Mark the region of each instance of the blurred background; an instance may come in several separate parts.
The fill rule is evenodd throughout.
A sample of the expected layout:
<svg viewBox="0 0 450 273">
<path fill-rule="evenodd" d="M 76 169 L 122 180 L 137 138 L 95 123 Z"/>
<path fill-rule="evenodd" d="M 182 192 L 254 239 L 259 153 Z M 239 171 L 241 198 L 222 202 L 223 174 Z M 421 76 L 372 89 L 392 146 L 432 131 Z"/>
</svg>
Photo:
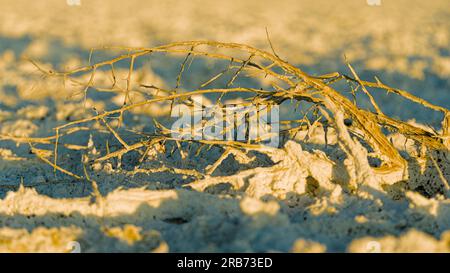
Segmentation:
<svg viewBox="0 0 450 273">
<path fill-rule="evenodd" d="M 4 102 L 12 100 L 11 94 L 5 94 L 26 85 L 15 72 L 21 69 L 19 63 L 24 56 L 60 67 L 86 64 L 90 48 L 102 46 L 153 46 L 174 41 L 202 39 L 244 43 L 270 51 L 266 36 L 267 27 L 275 49 L 280 57 L 312 74 L 322 74 L 336 71 L 349 74 L 344 58 L 351 62 L 362 78 L 370 80 L 377 76 L 386 84 L 407 90 L 416 95 L 442 106 L 450 106 L 450 6 L 447 0 L 345 0 L 341 1 L 323 0 L 290 0 L 274 1 L 258 0 L 236 1 L 194 0 L 190 1 L 116 0 L 53 0 L 39 1 L 17 0 L 0 0 L 0 70 L 1 76 L 0 97 Z M 374 95 L 387 114 L 406 120 L 413 119 L 438 127 L 442 117 L 436 113 L 409 103 L 393 95 L 387 96 L 381 91 Z"/>
</svg>

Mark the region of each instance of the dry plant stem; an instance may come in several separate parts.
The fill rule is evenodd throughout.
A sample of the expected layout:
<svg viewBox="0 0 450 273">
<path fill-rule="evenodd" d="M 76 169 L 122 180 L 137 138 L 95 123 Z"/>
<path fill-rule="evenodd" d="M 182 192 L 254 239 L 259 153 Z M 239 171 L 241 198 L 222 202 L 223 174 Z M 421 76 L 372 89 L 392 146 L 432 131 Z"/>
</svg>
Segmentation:
<svg viewBox="0 0 450 273">
<path fill-rule="evenodd" d="M 275 56 L 278 58 L 279 58 L 279 57 L 274 48 L 269 35 L 268 28 L 266 27 L 265 29 L 266 33 L 266 37 L 267 39 L 273 54 Z"/>
<path fill-rule="evenodd" d="M 342 107 L 346 115 L 350 116 L 356 123 L 358 127 L 363 133 L 366 140 L 374 149 L 390 159 L 389 163 L 382 167 L 389 169 L 406 168 L 406 162 L 388 140 L 382 133 L 378 124 L 373 118 L 372 116 L 354 106 L 349 100 L 341 95 L 333 89 L 326 86 L 324 86 L 324 95 L 334 104 Z"/>
<path fill-rule="evenodd" d="M 56 129 L 62 129 L 74 125 L 87 122 L 96 120 L 115 114 L 119 114 L 132 109 L 138 107 L 157 102 L 168 101 L 179 98 L 184 98 L 189 97 L 194 95 L 198 95 L 214 93 L 231 93 L 236 92 L 259 93 L 270 93 L 269 91 L 265 91 L 261 90 L 245 88 L 231 88 L 229 89 L 215 89 L 199 90 L 178 94 L 152 99 L 129 105 L 124 106 L 121 108 L 103 113 L 92 117 L 79 120 L 67 123 L 63 125 L 56 127 Z"/>
<path fill-rule="evenodd" d="M 407 123 L 394 119 L 387 116 L 382 116 L 374 114 L 370 112 L 364 112 L 370 116 L 377 121 L 381 125 L 390 127 L 396 129 L 400 133 L 420 143 L 424 144 L 428 147 L 434 149 L 447 149 L 441 140 L 442 137 L 434 134 L 428 131 L 423 130 L 422 128 L 416 127 Z"/>
<path fill-rule="evenodd" d="M 99 119 L 105 124 L 105 125 L 108 129 L 114 136 L 125 148 L 125 149 L 129 150 L 130 148 L 129 146 L 120 136 L 108 123 L 103 117 Z"/>
<path fill-rule="evenodd" d="M 62 168 L 48 160 L 46 157 L 41 154 L 42 152 L 41 150 L 34 148 L 30 144 L 32 151 L 37 157 L 49 165 L 53 167 L 54 167 L 54 169 L 59 171 L 74 178 L 78 179 L 82 179 L 84 178 Z"/>
<path fill-rule="evenodd" d="M 57 137 L 55 134 L 55 136 L 43 137 L 22 137 L 6 135 L 0 135 L 0 140 L 9 140 L 13 141 L 17 143 L 22 143 L 26 144 L 30 143 L 37 144 L 37 143 L 42 144 L 54 144 Z M 59 134 L 58 137 L 63 137 L 63 136 L 72 134 L 76 132 L 82 131 L 86 131 L 91 130 L 91 128 L 85 127 L 75 127 L 68 130 L 63 134 Z"/>
<path fill-rule="evenodd" d="M 443 142 L 445 147 L 450 150 L 450 112 L 447 112 L 442 123 L 442 136 Z"/>
<path fill-rule="evenodd" d="M 94 80 L 96 69 L 97 68 L 94 68 L 91 73 L 91 75 L 88 83 L 85 88 L 83 92 L 84 94 L 84 105 L 86 108 L 87 100 L 87 92 L 90 87 L 93 86 Z"/>
<path fill-rule="evenodd" d="M 375 101 L 375 100 L 368 90 L 366 88 L 360 79 L 358 75 L 352 66 L 349 63 L 347 64 L 351 71 L 353 75 L 357 81 L 360 85 L 365 94 L 368 96 L 370 101 L 372 105 L 375 109 L 378 115 L 384 115 L 383 113 Z"/>
<path fill-rule="evenodd" d="M 252 54 L 246 61 L 242 63 L 242 64 L 233 76 L 231 80 L 228 82 L 227 87 L 231 86 L 231 84 L 232 86 L 235 80 L 238 76 L 241 71 L 246 67 L 254 55 Z"/>
<path fill-rule="evenodd" d="M 182 64 L 181 65 L 179 73 L 177 77 L 177 81 L 175 89 L 178 89 L 180 87 L 182 75 L 185 69 L 186 64 L 190 57 L 192 53 L 190 51 L 186 56 Z M 194 47 L 191 47 L 191 51 L 195 50 L 194 49 Z"/>
<path fill-rule="evenodd" d="M 56 175 L 57 165 L 58 152 L 59 136 L 59 130 L 57 127 L 55 130 L 55 137 L 54 154 L 54 163 L 53 161 L 54 167 L 54 172 Z"/>
<path fill-rule="evenodd" d="M 212 175 L 217 168 L 228 156 L 231 152 L 230 148 L 227 148 L 222 154 L 216 162 L 212 165 L 207 167 L 206 174 L 208 175 Z"/>
<path fill-rule="evenodd" d="M 382 89 L 389 91 L 434 110 L 444 112 L 448 117 L 448 110 L 440 106 L 436 106 L 405 91 L 386 86 L 377 79 L 377 84 L 361 80 L 351 65 L 349 67 L 355 79 L 335 73 L 318 76 L 312 76 L 307 74 L 300 69 L 280 59 L 275 52 L 268 36 L 273 54 L 243 44 L 208 41 L 194 41 L 178 42 L 150 48 L 110 47 L 97 48 L 92 50 L 125 50 L 129 52 L 115 58 L 72 70 L 63 72 L 47 71 L 34 62 L 32 63 L 47 77 L 52 76 L 67 77 L 80 73 L 91 73 L 91 77 L 85 89 L 86 94 L 88 87 L 103 90 L 92 85 L 95 70 L 104 66 L 110 66 L 113 79 L 113 88 L 107 91 L 119 92 L 124 90 L 116 87 L 114 64 L 119 61 L 130 59 L 130 65 L 127 81 L 125 104 L 120 108 L 90 117 L 67 123 L 56 128 L 55 155 L 53 166 L 57 166 L 57 146 L 60 130 L 67 129 L 72 126 L 94 121 L 103 121 L 108 129 L 125 148 L 108 154 L 95 161 L 101 161 L 116 157 L 120 158 L 124 153 L 144 147 L 148 148 L 149 142 L 145 141 L 132 144 L 127 144 L 105 121 L 106 117 L 118 114 L 121 118 L 123 113 L 134 108 L 158 102 L 167 101 L 173 102 L 177 99 L 185 99 L 195 95 L 202 95 L 214 93 L 219 93 L 221 99 L 224 94 L 236 92 L 244 92 L 254 94 L 252 102 L 263 102 L 276 105 L 288 100 L 305 101 L 313 103 L 324 113 L 322 106 L 339 117 L 341 112 L 343 117 L 350 118 L 354 121 L 353 126 L 350 130 L 364 139 L 383 160 L 382 166 L 373 170 L 378 173 L 396 173 L 406 170 L 407 164 L 381 130 L 382 125 L 396 130 L 401 134 L 433 149 L 446 148 L 446 133 L 439 135 L 384 115 L 369 92 L 366 87 Z M 149 85 L 140 85 L 162 91 L 169 95 L 154 98 L 139 102 L 127 104 L 131 90 L 131 76 L 135 59 L 152 53 L 186 54 L 177 77 L 176 89 L 180 86 L 185 67 L 190 57 L 199 56 L 212 59 L 226 60 L 230 62 L 227 68 L 201 85 L 202 88 L 218 79 L 231 69 L 233 63 L 241 64 L 225 88 L 213 89 L 202 89 L 190 91 L 183 93 L 177 93 L 173 90 L 165 90 Z M 348 99 L 330 86 L 330 83 L 343 79 L 356 82 L 368 97 L 376 111 L 375 113 L 359 108 Z M 275 90 L 261 90 L 254 88 L 230 87 L 243 71 L 252 71 L 261 72 L 261 78 L 270 75 L 275 80 L 270 84 Z M 213 141 L 199 140 L 200 144 L 211 145 L 220 145 L 250 149 L 254 147 L 260 147 L 259 143 L 245 143 L 233 141 Z M 162 135 L 152 137 L 158 140 L 173 140 L 179 145 L 180 140 L 170 138 L 170 130 L 162 130 Z M 250 56 L 246 59 L 242 59 L 231 53 L 217 53 L 211 49 L 223 49 Z M 353 156 L 357 156 L 352 150 L 350 145 L 343 145 L 343 149 Z M 350 136 L 342 134 L 344 138 L 353 141 Z M 299 127 L 293 127 L 286 130 L 288 132 Z M 257 61 L 268 62 L 268 65 Z M 309 123 L 307 117 L 303 118 Z M 319 122 L 320 118 L 312 124 Z"/>
<path fill-rule="evenodd" d="M 207 41 L 190 41 L 186 42 L 173 43 L 163 46 L 152 48 L 140 48 L 118 47 L 105 47 L 96 49 L 117 49 L 133 51 L 133 53 L 124 54 L 112 59 L 94 64 L 90 66 L 82 67 L 68 71 L 62 72 L 57 72 L 41 68 L 36 62 L 31 61 L 39 70 L 47 76 L 67 76 L 83 72 L 91 71 L 104 66 L 110 66 L 115 63 L 132 57 L 136 58 L 156 52 L 171 53 L 182 53 L 203 56 L 215 59 L 220 59 L 238 62 L 239 63 L 243 63 L 246 61 L 236 57 L 232 57 L 222 54 L 198 51 L 194 51 L 189 49 L 177 48 L 178 47 L 187 47 L 185 46 L 196 47 L 202 45 L 206 45 L 219 48 L 238 49 L 268 59 L 277 64 L 281 64 L 277 60 L 278 58 L 264 51 L 245 45 L 233 43 L 226 43 Z M 249 62 L 248 64 L 256 67 L 264 71 L 268 74 L 281 79 L 287 82 L 292 86 L 296 84 L 286 76 L 273 72 L 272 70 L 266 69 L 262 66 Z M 271 56 L 274 58 L 267 58 Z"/>
<path fill-rule="evenodd" d="M 179 174 L 196 177 L 197 178 L 201 178 L 206 176 L 195 170 L 187 169 L 182 169 L 170 167 L 163 166 L 163 167 L 152 169 L 138 169 L 128 172 L 132 175 L 139 173 L 149 174 L 161 172 L 170 172 L 174 174 Z"/>
<path fill-rule="evenodd" d="M 423 99 L 413 95 L 406 91 L 388 86 L 383 83 L 377 78 L 376 77 L 377 82 L 373 82 L 361 80 L 358 81 L 358 80 L 345 75 L 342 75 L 343 78 L 352 81 L 356 82 L 359 84 L 369 87 L 379 89 L 383 89 L 389 92 L 390 92 L 394 93 L 411 101 L 424 106 L 425 107 L 433 110 L 438 111 L 445 113 L 449 113 L 449 110 L 443 107 L 436 105 L 433 104 Z"/>
</svg>

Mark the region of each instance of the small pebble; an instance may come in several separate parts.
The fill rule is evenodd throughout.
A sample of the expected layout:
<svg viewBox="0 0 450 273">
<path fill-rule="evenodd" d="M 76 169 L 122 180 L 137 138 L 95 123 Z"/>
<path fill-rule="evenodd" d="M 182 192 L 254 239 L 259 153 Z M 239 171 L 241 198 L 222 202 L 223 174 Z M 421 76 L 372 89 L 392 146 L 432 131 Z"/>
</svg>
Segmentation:
<svg viewBox="0 0 450 273">
<path fill-rule="evenodd" d="M 350 126 L 352 125 L 352 119 L 346 118 L 348 119 L 344 119 L 344 124 L 349 127 Z"/>
</svg>

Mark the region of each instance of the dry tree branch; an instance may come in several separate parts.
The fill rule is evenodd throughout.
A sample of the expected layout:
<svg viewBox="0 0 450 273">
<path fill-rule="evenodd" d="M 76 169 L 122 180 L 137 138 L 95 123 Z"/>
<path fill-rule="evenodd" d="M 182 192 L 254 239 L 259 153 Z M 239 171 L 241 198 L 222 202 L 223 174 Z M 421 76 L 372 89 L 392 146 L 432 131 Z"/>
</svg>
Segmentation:
<svg viewBox="0 0 450 273">
<path fill-rule="evenodd" d="M 51 165 L 57 170 L 57 157 L 59 137 L 72 127 L 95 121 L 102 121 L 114 137 L 122 144 L 123 148 L 115 151 L 111 151 L 96 160 L 98 162 L 120 157 L 130 151 L 148 147 L 158 141 L 173 141 L 179 146 L 181 141 L 194 141 L 171 138 L 169 130 L 156 126 L 160 130 L 146 140 L 130 144 L 106 123 L 105 118 L 117 115 L 121 118 L 124 113 L 136 108 L 160 102 L 173 102 L 178 99 L 188 99 L 195 95 L 220 94 L 219 98 L 231 93 L 246 93 L 252 95 L 250 103 L 265 103 L 271 105 L 281 105 L 285 100 L 304 101 L 312 104 L 324 114 L 328 111 L 334 112 L 338 108 L 344 117 L 353 120 L 353 124 L 349 131 L 358 136 L 374 150 L 383 160 L 381 167 L 374 168 L 374 172 L 396 172 L 407 169 L 407 163 L 381 130 L 382 127 L 389 127 L 422 145 L 435 149 L 447 149 L 445 142 L 445 134 L 439 135 L 387 116 L 383 113 L 366 87 L 387 90 L 428 108 L 443 112 L 447 117 L 450 110 L 432 104 L 405 91 L 387 86 L 377 79 L 376 83 L 361 80 L 351 65 L 349 66 L 354 78 L 340 74 L 336 72 L 319 76 L 313 76 L 280 59 L 275 52 L 266 29 L 272 53 L 267 52 L 244 44 L 209 41 L 191 41 L 177 42 L 150 48 L 112 47 L 97 48 L 92 50 L 125 50 L 129 53 L 120 55 L 114 58 L 67 71 L 57 72 L 40 67 L 36 62 L 31 62 L 47 77 L 62 77 L 67 78 L 86 73 L 91 73 L 90 79 L 84 90 L 85 96 L 88 88 L 100 91 L 124 91 L 116 88 L 116 75 L 113 64 L 123 60 L 130 60 L 124 106 L 89 117 L 66 123 L 55 128 L 56 136 L 50 137 L 54 142 L 54 161 Z M 162 53 L 171 55 L 186 54 L 181 64 L 176 80 L 175 90 L 160 89 L 152 84 L 139 83 L 141 87 L 155 89 L 157 94 L 146 100 L 128 103 L 132 84 L 132 74 L 134 70 L 134 63 L 139 57 Z M 175 92 L 181 85 L 187 61 L 195 56 L 218 61 L 229 61 L 228 67 L 209 79 L 204 81 L 197 90 L 188 90 L 183 93 Z M 376 112 L 374 113 L 359 107 L 330 85 L 342 79 L 356 83 L 369 98 Z M 256 87 L 230 87 L 243 71 L 248 72 L 261 72 L 248 74 L 253 78 L 263 79 L 269 75 L 275 79 L 270 85 L 273 89 L 260 89 Z M 94 86 L 94 74 L 100 67 L 109 67 L 113 78 L 113 86 L 110 90 Z M 252 142 L 201 140 L 194 140 L 202 145 L 214 145 L 250 149 L 260 147 L 261 143 L 257 141 Z M 238 64 L 237 70 L 223 88 L 201 89 L 222 77 L 232 68 L 233 63 Z M 282 132 L 289 132 L 299 130 L 305 126 L 296 126 L 285 123 L 289 127 Z M 47 139 L 35 139 L 35 143 L 44 142 L 49 143 Z M 159 91 L 164 92 L 165 96 L 158 96 Z M 301 121 L 308 121 L 306 114 Z M 249 56 L 245 60 L 241 56 Z M 317 119 L 315 124 L 321 121 Z"/>
</svg>

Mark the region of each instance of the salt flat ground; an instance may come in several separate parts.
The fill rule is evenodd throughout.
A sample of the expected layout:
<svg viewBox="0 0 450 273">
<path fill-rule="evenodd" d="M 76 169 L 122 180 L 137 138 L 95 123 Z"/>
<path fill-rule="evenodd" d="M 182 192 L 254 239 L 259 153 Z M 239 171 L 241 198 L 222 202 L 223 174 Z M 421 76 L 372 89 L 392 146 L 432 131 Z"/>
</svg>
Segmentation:
<svg viewBox="0 0 450 273">
<path fill-rule="evenodd" d="M 356 194 L 347 192 L 338 184 L 319 193 L 300 187 L 307 182 L 294 177 L 312 166 L 291 166 L 290 156 L 321 157 L 313 150 L 322 145 L 322 132 L 314 132 L 310 142 L 292 142 L 273 155 L 261 153 L 242 157 L 230 155 L 212 176 L 191 187 L 182 187 L 197 179 L 189 175 L 165 171 L 136 173 L 131 169 L 132 157 L 119 164 L 115 159 L 94 167 L 94 175 L 103 196 L 102 200 L 92 200 L 90 182 L 76 180 L 59 172 L 32 154 L 28 143 L 11 141 L 18 138 L 52 136 L 54 126 L 92 115 L 92 106 L 99 110 L 119 108 L 123 97 L 113 94 L 92 94 L 85 105 L 82 99 L 70 96 L 60 83 L 42 78 L 29 59 L 38 61 L 48 68 L 63 70 L 87 64 L 91 47 L 114 46 L 148 47 L 182 40 L 214 40 L 243 43 L 271 51 L 266 35 L 267 28 L 276 53 L 282 58 L 314 75 L 336 72 L 349 73 L 345 61 L 351 62 L 362 78 L 372 80 L 375 75 L 389 85 L 404 89 L 437 105 L 450 108 L 450 6 L 447 0 L 414 1 L 408 0 L 384 1 L 378 6 L 369 5 L 365 0 L 328 1 L 324 0 L 248 1 L 118 1 L 83 0 L 79 1 L 49 0 L 44 1 L 0 0 L 0 251 L 70 251 L 74 245 L 85 251 L 214 251 L 264 252 L 271 251 L 321 252 L 326 251 L 450 251 L 450 200 L 428 188 L 428 184 L 441 183 L 436 172 L 425 178 L 418 177 L 403 190 L 365 190 Z M 438 113 L 382 92 L 373 94 L 383 111 L 389 116 L 434 127 L 438 131 L 443 117 Z M 151 169 L 163 165 L 175 168 L 203 170 L 216 161 L 224 151 L 218 147 L 196 154 L 183 146 L 189 156 L 183 159 L 179 153 L 167 154 L 156 148 L 142 165 Z M 173 88 L 179 68 L 172 60 L 162 57 L 139 66 L 140 80 L 167 88 Z M 106 140 L 113 142 L 111 136 L 83 133 L 64 141 L 84 147 L 91 155 L 102 151 Z M 128 121 L 129 129 L 147 131 L 152 118 L 164 114 L 167 109 L 161 106 L 140 113 L 137 119 Z M 60 162 L 68 169 L 80 173 L 80 153 L 62 149 Z M 188 82 L 192 84 L 202 79 L 212 67 L 206 64 L 190 67 Z M 444 177 L 449 178 L 448 155 L 439 161 Z M 341 161 L 332 148 L 321 150 L 333 161 Z M 286 172 L 277 169 L 276 164 L 281 157 L 291 170 Z M 240 188 L 232 183 L 236 177 L 242 177 L 248 185 Z M 127 67 L 118 67 L 121 82 L 126 76 Z M 100 82 L 109 80 L 109 73 L 99 75 Z"/>
</svg>

